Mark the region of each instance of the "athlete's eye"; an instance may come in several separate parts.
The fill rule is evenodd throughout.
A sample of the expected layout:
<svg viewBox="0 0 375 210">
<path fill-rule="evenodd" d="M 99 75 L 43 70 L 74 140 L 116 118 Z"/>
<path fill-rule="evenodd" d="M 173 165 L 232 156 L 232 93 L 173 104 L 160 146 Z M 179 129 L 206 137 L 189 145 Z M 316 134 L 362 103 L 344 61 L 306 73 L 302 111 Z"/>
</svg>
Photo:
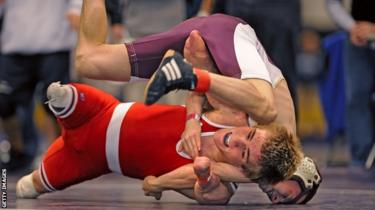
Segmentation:
<svg viewBox="0 0 375 210">
<path fill-rule="evenodd" d="M 252 130 L 251 130 L 247 136 L 247 140 L 250 141 L 253 139 L 256 133 L 257 129 L 256 128 Z"/>
</svg>

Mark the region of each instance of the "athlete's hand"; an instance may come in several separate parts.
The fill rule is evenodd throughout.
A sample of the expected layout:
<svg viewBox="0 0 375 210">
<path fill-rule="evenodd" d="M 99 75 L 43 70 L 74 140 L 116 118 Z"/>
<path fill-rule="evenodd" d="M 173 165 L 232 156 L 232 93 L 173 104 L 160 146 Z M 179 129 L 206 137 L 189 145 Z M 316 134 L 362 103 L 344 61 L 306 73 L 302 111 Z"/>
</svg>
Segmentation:
<svg viewBox="0 0 375 210">
<path fill-rule="evenodd" d="M 160 200 L 162 196 L 162 189 L 159 188 L 157 184 L 157 177 L 153 176 L 148 176 L 144 178 L 142 187 L 145 196 L 153 196 L 156 200 Z"/>
<path fill-rule="evenodd" d="M 182 147 L 180 147 L 180 151 L 184 151 L 193 159 L 194 159 L 198 156 L 199 156 L 201 148 L 201 128 L 200 121 L 195 119 L 191 119 L 187 121 L 185 125 L 185 129 L 181 136 L 182 142 Z"/>
</svg>

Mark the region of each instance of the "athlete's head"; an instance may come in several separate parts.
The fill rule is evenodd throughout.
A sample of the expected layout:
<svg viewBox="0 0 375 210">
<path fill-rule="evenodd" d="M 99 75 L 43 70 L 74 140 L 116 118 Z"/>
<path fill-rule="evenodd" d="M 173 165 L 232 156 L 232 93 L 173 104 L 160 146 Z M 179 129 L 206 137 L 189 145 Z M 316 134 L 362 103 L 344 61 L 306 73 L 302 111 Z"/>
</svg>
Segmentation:
<svg viewBox="0 0 375 210">
<path fill-rule="evenodd" d="M 290 135 L 283 126 L 274 124 L 265 126 L 245 127 L 219 130 L 215 133 L 214 140 L 223 158 L 222 162 L 226 162 L 236 166 L 242 167 L 249 178 L 255 181 L 259 181 L 263 183 L 272 184 L 291 177 L 301 159 L 301 152 L 300 147 L 291 134 Z"/>
<path fill-rule="evenodd" d="M 273 185 L 259 185 L 262 190 L 267 194 L 272 203 L 293 204 L 305 204 L 313 198 L 317 191 L 322 181 L 321 175 L 316 165 L 311 158 L 305 157 L 297 168 L 296 172 L 293 175 L 289 180 L 286 180 Z"/>
</svg>

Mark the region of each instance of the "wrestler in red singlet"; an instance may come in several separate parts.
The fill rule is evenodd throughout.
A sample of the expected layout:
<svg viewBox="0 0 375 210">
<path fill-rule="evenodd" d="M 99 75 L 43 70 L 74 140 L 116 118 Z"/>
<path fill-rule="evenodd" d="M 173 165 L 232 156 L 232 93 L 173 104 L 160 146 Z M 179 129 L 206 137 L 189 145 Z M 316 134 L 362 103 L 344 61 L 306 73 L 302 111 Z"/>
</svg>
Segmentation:
<svg viewBox="0 0 375 210">
<path fill-rule="evenodd" d="M 184 106 L 157 105 L 145 106 L 140 103 L 121 103 L 110 95 L 94 88 L 80 84 L 72 84 L 68 86 L 73 90 L 73 99 L 71 104 L 62 110 L 53 110 L 63 128 L 61 136 L 51 145 L 43 159 L 39 172 L 41 176 L 44 187 L 50 191 L 60 190 L 74 184 L 112 172 L 116 172 L 128 176 L 141 179 L 148 175 L 158 176 L 173 170 L 181 166 L 192 162 L 192 160 L 184 157 L 177 152 L 176 146 L 185 127 L 186 111 Z M 209 124 L 207 119 L 202 117 L 202 132 L 214 131 L 220 128 Z"/>
</svg>

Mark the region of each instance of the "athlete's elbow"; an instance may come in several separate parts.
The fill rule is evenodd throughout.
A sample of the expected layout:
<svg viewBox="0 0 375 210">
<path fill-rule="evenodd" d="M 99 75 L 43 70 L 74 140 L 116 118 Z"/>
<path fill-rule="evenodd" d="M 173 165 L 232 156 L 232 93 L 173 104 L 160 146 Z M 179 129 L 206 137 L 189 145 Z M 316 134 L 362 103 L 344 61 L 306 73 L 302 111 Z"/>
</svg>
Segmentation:
<svg viewBox="0 0 375 210">
<path fill-rule="evenodd" d="M 269 124 L 273 122 L 274 122 L 277 117 L 277 111 L 275 107 L 271 105 L 267 105 L 260 108 L 259 108 L 253 116 L 254 120 L 260 124 Z"/>
<path fill-rule="evenodd" d="M 75 71 L 81 76 L 93 79 L 97 79 L 95 73 L 96 69 L 95 65 L 95 61 L 94 56 L 95 56 L 93 52 L 96 52 L 93 50 L 85 49 L 77 49 L 76 52 L 74 62 Z"/>
<path fill-rule="evenodd" d="M 266 122 L 264 123 L 267 124 L 272 123 L 277 117 L 277 111 L 275 107 L 273 106 L 271 106 L 267 109 L 269 110 L 264 111 L 266 112 L 265 115 L 266 116 L 265 119 Z"/>
<path fill-rule="evenodd" d="M 86 55 L 81 53 L 76 53 L 74 63 L 75 71 L 80 75 L 86 77 L 89 75 L 88 59 Z"/>
</svg>

